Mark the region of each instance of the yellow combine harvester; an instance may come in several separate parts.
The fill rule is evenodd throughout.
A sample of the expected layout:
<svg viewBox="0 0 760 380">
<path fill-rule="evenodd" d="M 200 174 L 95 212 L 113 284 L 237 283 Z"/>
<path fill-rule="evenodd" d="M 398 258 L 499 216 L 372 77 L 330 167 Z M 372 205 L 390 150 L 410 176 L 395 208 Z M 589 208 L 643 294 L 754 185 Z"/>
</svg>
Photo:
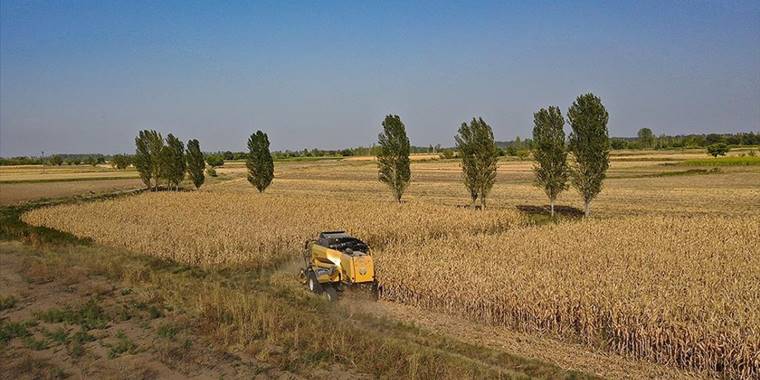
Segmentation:
<svg viewBox="0 0 760 380">
<path fill-rule="evenodd" d="M 336 300 L 338 293 L 348 287 L 369 287 L 377 297 L 378 288 L 375 273 L 373 260 L 366 243 L 349 235 L 344 231 L 328 231 L 320 233 L 318 239 L 305 242 L 304 256 L 305 266 L 300 273 L 300 277 L 303 283 L 307 285 L 312 292 L 319 294 L 325 293 L 330 302 Z"/>
</svg>

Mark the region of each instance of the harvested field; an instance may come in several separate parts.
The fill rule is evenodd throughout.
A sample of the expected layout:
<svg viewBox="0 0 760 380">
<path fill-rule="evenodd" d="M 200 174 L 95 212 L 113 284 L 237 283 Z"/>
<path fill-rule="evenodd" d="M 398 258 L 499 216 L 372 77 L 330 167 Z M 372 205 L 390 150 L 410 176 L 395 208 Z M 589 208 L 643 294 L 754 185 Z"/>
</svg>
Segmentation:
<svg viewBox="0 0 760 380">
<path fill-rule="evenodd" d="M 70 181 L 94 179 L 109 179 L 132 178 L 138 178 L 138 173 L 132 168 L 125 170 L 118 170 L 105 166 L 92 166 L 88 165 L 66 166 L 54 166 L 28 165 L 26 166 L 0 166 L 0 183 L 41 182 L 51 182 Z"/>
<path fill-rule="evenodd" d="M 93 195 L 118 191 L 136 189 L 142 187 L 142 182 L 138 179 L 108 179 L 104 180 L 95 180 L 52 182 L 0 183 L 0 205 L 8 205 L 47 198 L 56 198 L 67 197 L 77 195 Z"/>
</svg>

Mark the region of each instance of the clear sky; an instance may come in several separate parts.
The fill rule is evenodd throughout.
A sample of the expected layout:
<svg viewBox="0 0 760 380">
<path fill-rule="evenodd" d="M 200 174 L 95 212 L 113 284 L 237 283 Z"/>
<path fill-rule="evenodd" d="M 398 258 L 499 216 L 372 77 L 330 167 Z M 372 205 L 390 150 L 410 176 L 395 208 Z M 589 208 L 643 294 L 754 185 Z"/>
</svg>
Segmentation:
<svg viewBox="0 0 760 380">
<path fill-rule="evenodd" d="M 451 144 L 460 123 L 480 115 L 489 123 L 499 141 L 531 135 L 532 113 L 542 106 L 559 105 L 564 113 L 577 95 L 590 91 L 601 97 L 610 114 L 610 135 L 633 136 L 639 128 L 648 127 L 658 134 L 760 131 L 760 2 L 724 1 L 487 2 L 350 1 L 340 2 L 294 1 L 250 2 L 193 1 L 0 1 L 0 156 L 47 153 L 132 152 L 136 131 L 147 128 L 173 133 L 182 139 L 198 138 L 204 150 L 243 150 L 248 136 L 258 128 L 269 134 L 273 149 L 332 148 L 373 144 L 385 114 L 400 114 L 414 145 Z"/>
</svg>

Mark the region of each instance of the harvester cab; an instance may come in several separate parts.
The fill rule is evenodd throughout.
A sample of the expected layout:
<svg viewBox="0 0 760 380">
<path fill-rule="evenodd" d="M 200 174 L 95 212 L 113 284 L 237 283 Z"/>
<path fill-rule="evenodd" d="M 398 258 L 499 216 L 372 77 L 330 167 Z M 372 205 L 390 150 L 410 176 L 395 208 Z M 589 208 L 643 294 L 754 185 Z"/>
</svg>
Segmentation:
<svg viewBox="0 0 760 380">
<path fill-rule="evenodd" d="M 303 283 L 307 285 L 312 292 L 319 294 L 325 294 L 330 301 L 336 300 L 339 293 L 347 288 L 364 287 L 371 289 L 373 296 L 377 296 L 378 288 L 375 273 L 374 263 L 367 244 L 343 231 L 327 231 L 319 234 L 318 238 L 306 241 L 304 248 L 304 266 L 299 275 Z"/>
</svg>

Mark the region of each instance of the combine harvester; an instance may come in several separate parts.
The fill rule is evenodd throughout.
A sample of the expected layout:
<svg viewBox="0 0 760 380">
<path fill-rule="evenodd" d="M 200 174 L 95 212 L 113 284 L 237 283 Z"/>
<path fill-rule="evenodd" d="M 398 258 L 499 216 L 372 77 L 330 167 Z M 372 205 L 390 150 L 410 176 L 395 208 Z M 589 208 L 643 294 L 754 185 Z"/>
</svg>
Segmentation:
<svg viewBox="0 0 760 380">
<path fill-rule="evenodd" d="M 303 284 L 307 285 L 310 290 L 317 294 L 325 294 L 330 301 L 337 300 L 338 294 L 348 288 L 362 287 L 371 289 L 373 295 L 376 299 L 379 294 L 379 288 L 376 280 L 373 259 L 369 252 L 367 244 L 343 231 L 329 231 L 320 233 L 318 239 L 306 241 L 304 249 L 304 258 L 305 266 L 300 272 L 299 276 Z"/>
</svg>

